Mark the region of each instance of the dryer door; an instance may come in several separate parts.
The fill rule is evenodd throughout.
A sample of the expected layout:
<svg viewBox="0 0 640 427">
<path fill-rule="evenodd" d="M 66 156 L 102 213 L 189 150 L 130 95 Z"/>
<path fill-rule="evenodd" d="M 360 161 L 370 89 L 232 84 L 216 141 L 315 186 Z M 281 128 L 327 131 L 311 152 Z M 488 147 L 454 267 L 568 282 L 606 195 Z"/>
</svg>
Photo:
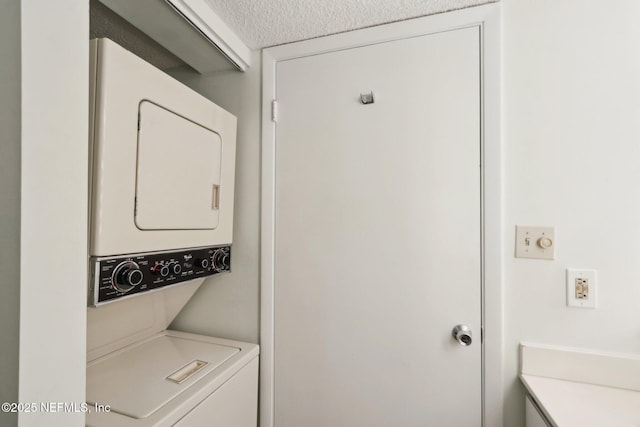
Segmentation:
<svg viewBox="0 0 640 427">
<path fill-rule="evenodd" d="M 218 134 L 171 111 L 148 101 L 142 101 L 139 107 L 139 121 L 137 163 L 135 223 L 140 230 L 177 230 L 214 229 L 218 226 L 219 218 L 221 155 L 222 142 Z"/>
</svg>

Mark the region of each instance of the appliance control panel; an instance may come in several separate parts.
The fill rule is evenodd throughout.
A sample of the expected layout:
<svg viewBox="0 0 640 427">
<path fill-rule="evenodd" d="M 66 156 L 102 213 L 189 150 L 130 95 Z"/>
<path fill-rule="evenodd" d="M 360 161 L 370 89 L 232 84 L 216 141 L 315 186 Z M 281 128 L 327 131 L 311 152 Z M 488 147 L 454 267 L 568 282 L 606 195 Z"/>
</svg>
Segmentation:
<svg viewBox="0 0 640 427">
<path fill-rule="evenodd" d="M 90 257 L 90 274 L 89 305 L 94 307 L 123 298 L 155 290 L 194 279 L 230 271 L 231 257 L 231 246 L 212 246 L 189 249 L 126 255 L 110 257 Z"/>
</svg>

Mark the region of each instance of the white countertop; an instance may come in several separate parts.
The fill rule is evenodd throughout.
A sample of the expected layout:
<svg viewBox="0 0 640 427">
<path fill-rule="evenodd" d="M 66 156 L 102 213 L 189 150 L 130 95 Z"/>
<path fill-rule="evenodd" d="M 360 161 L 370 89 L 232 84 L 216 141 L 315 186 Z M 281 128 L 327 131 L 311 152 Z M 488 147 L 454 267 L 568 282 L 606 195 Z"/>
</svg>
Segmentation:
<svg viewBox="0 0 640 427">
<path fill-rule="evenodd" d="M 521 379 L 538 407 L 555 427 L 640 427 L 640 354 L 623 354 L 536 344 L 522 343 L 520 347 L 521 353 Z"/>
<path fill-rule="evenodd" d="M 521 375 L 522 381 L 548 419 L 558 427 L 640 427 L 640 391 L 629 390 L 618 388 L 529 375 Z"/>
</svg>

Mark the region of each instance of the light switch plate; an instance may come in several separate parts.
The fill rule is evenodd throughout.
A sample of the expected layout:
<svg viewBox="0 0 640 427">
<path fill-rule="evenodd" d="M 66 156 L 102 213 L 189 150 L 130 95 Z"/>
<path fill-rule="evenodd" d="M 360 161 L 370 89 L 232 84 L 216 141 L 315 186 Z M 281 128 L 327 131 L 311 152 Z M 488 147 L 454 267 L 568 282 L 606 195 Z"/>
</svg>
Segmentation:
<svg viewBox="0 0 640 427">
<path fill-rule="evenodd" d="M 528 258 L 548 260 L 553 260 L 555 257 L 555 232 L 554 227 L 520 226 L 516 226 L 516 233 L 515 256 L 518 258 Z"/>
<path fill-rule="evenodd" d="M 597 308 L 597 274 L 596 270 L 586 269 L 567 269 L 566 281 L 567 291 L 567 306 L 583 308 Z"/>
</svg>

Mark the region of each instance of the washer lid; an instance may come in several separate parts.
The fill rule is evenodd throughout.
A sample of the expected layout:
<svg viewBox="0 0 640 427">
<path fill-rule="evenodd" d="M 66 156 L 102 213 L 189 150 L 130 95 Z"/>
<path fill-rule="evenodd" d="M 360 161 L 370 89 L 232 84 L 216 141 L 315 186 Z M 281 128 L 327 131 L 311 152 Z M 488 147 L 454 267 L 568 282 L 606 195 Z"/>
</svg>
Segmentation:
<svg viewBox="0 0 640 427">
<path fill-rule="evenodd" d="M 134 418 L 144 418 L 149 416 L 231 358 L 240 352 L 240 348 L 163 335 L 98 360 L 87 367 L 87 403 L 109 405 L 112 411 Z M 206 362 L 203 367 L 197 362 Z M 173 379 L 167 378 L 173 375 Z"/>
<path fill-rule="evenodd" d="M 222 140 L 218 134 L 171 111 L 148 101 L 142 101 L 139 105 L 139 112 L 136 189 L 135 224 L 140 230 L 175 230 L 214 229 L 218 227 L 220 206 Z"/>
</svg>

